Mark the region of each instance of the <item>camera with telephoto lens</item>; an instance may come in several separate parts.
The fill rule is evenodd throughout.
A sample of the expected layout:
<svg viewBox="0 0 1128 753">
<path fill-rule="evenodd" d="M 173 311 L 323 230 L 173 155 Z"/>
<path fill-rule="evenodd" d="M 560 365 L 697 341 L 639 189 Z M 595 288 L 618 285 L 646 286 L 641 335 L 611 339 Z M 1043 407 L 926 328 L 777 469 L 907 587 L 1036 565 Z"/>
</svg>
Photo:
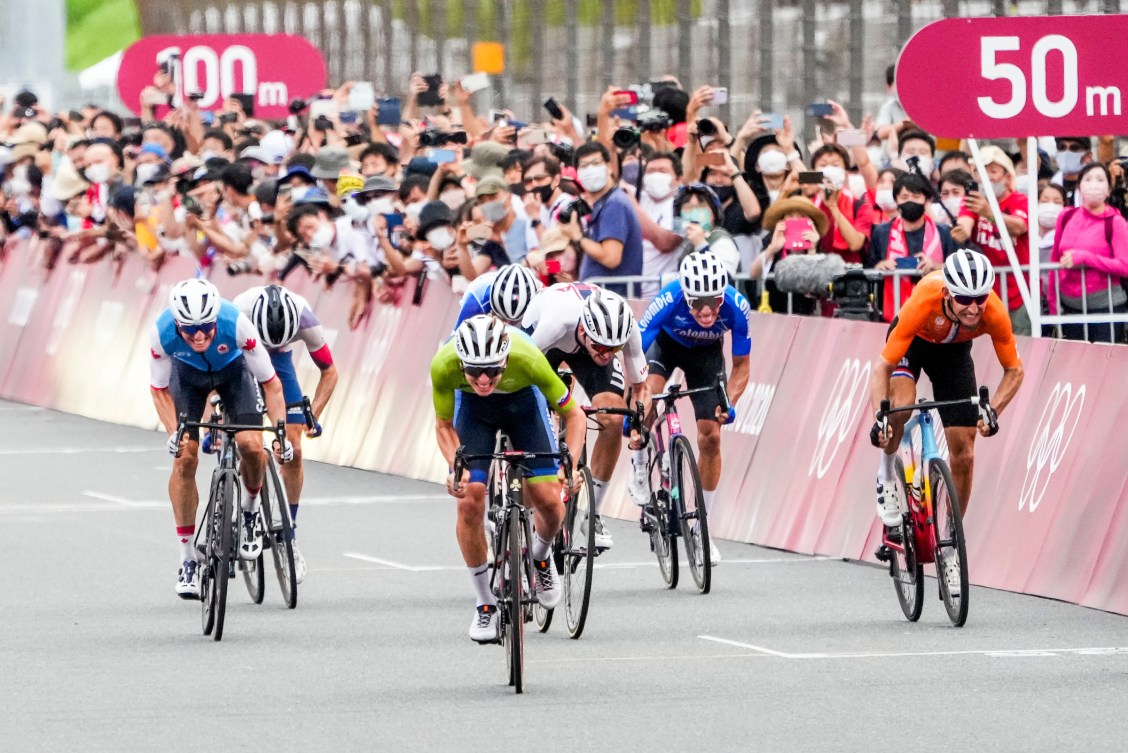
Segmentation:
<svg viewBox="0 0 1128 753">
<path fill-rule="evenodd" d="M 638 126 L 642 131 L 653 132 L 659 132 L 669 129 L 673 124 L 671 118 L 664 110 L 649 110 L 640 114 L 637 121 Z"/>
<path fill-rule="evenodd" d="M 876 305 L 880 298 L 880 292 L 883 279 L 881 272 L 863 269 L 860 265 L 851 264 L 846 266 L 846 272 L 833 278 L 830 288 L 830 299 L 836 306 L 833 317 L 852 320 L 871 321 L 881 321 L 881 314 Z"/>
<path fill-rule="evenodd" d="M 321 115 L 314 120 L 314 128 L 319 131 L 326 132 L 333 130 L 333 123 L 327 116 Z"/>
<path fill-rule="evenodd" d="M 712 136 L 716 136 L 718 132 L 716 124 L 712 120 L 706 119 L 699 119 L 696 124 L 699 135 L 708 137 Z"/>
<path fill-rule="evenodd" d="M 290 101 L 288 109 L 290 114 L 295 115 L 299 114 L 308 108 L 308 102 L 300 98 L 295 98 Z"/>
<path fill-rule="evenodd" d="M 233 275 L 248 273 L 255 271 L 255 263 L 248 258 L 227 264 L 227 270 L 228 274 Z"/>
<path fill-rule="evenodd" d="M 641 133 L 638 129 L 624 127 L 616 130 L 613 135 L 612 139 L 615 146 L 620 150 L 628 150 L 634 147 L 640 143 Z"/>
<path fill-rule="evenodd" d="M 591 213 L 591 207 L 582 199 L 578 199 L 562 208 L 559 213 L 559 223 L 564 224 L 570 223 L 574 215 L 581 218 Z"/>
<path fill-rule="evenodd" d="M 457 131 L 449 133 L 443 132 L 436 128 L 427 128 L 420 132 L 419 137 L 420 146 L 425 147 L 439 147 L 445 144 L 451 143 L 463 145 L 468 143 L 467 134 L 463 131 Z"/>
</svg>

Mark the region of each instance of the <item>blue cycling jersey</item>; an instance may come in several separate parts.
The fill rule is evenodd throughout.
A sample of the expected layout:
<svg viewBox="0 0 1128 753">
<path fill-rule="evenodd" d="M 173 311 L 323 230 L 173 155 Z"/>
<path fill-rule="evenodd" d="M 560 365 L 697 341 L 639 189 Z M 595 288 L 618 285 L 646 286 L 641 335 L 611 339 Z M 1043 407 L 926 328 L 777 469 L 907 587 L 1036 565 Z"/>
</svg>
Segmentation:
<svg viewBox="0 0 1128 753">
<path fill-rule="evenodd" d="M 480 276 L 470 283 L 463 296 L 462 303 L 454 328 L 456 329 L 463 321 L 477 315 L 488 314 L 492 312 L 490 297 L 493 280 L 496 276 L 496 272 L 489 272 Z"/>
<path fill-rule="evenodd" d="M 732 331 L 732 353 L 734 357 L 747 356 L 751 350 L 750 328 L 751 308 L 746 298 L 731 286 L 726 288 L 718 320 L 708 329 L 702 327 L 693 316 L 687 303 L 679 281 L 675 280 L 664 287 L 650 304 L 639 324 L 644 349 L 649 350 L 659 332 L 663 332 L 685 347 L 699 347 L 722 341 L 726 331 Z"/>
<path fill-rule="evenodd" d="M 166 309 L 158 318 L 157 325 L 161 346 L 169 357 L 201 371 L 217 371 L 228 365 L 241 356 L 243 352 L 238 339 L 237 326 L 240 313 L 236 307 L 227 301 L 222 301 L 218 317 L 216 335 L 208 350 L 203 353 L 197 353 L 181 338 L 170 310 Z"/>
</svg>

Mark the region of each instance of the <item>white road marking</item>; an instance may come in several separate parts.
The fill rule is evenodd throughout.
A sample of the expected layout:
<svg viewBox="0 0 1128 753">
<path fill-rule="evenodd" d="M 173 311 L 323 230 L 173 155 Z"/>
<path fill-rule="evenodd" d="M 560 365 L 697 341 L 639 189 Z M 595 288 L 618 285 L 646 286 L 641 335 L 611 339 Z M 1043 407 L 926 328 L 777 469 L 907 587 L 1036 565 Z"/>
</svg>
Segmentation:
<svg viewBox="0 0 1128 753">
<path fill-rule="evenodd" d="M 1043 649 L 964 650 L 948 651 L 828 653 L 786 653 L 751 644 L 711 636 L 699 635 L 699 639 L 747 649 L 766 655 L 786 659 L 800 660 L 821 659 L 872 659 L 941 656 L 985 656 L 993 658 L 1058 658 L 1062 655 L 1075 655 L 1098 656 L 1128 654 L 1128 647 L 1057 648 Z"/>
<path fill-rule="evenodd" d="M 338 504 L 345 505 L 384 504 L 401 504 L 417 502 L 434 501 L 454 499 L 445 494 L 403 494 L 401 495 L 376 495 L 354 496 L 316 497 L 301 497 L 301 505 L 329 506 Z"/>
<path fill-rule="evenodd" d="M 83 496 L 110 502 L 128 508 L 165 508 L 171 504 L 167 501 L 147 500 L 133 500 L 123 497 L 88 490 L 83 492 Z"/>
<path fill-rule="evenodd" d="M 131 454 L 151 452 L 162 452 L 166 450 L 162 447 L 144 446 L 131 447 L 127 445 L 120 447 L 63 447 L 39 448 L 0 449 L 0 456 L 41 455 L 67 455 L 100 453 Z"/>
<path fill-rule="evenodd" d="M 363 554 L 353 553 L 344 553 L 343 556 L 349 558 L 381 565 L 398 570 L 413 572 L 454 571 L 465 570 L 465 566 L 413 566 Z"/>
</svg>

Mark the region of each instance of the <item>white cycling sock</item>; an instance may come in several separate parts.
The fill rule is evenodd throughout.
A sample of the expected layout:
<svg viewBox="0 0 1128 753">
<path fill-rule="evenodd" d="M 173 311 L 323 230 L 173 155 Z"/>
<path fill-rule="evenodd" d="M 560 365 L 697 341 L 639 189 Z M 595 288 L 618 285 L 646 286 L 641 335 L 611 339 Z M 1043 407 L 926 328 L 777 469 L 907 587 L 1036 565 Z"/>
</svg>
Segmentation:
<svg viewBox="0 0 1128 753">
<path fill-rule="evenodd" d="M 606 485 L 610 482 L 592 477 L 592 486 L 593 504 L 596 516 L 601 514 L 601 506 L 606 490 Z"/>
<path fill-rule="evenodd" d="M 488 562 L 479 566 L 468 568 L 474 585 L 477 601 L 477 606 L 491 605 L 495 605 L 496 601 L 490 587 L 490 570 Z"/>
<path fill-rule="evenodd" d="M 878 479 L 882 481 L 886 481 L 894 479 L 896 475 L 895 462 L 896 453 L 888 454 L 883 451 L 881 454 L 881 460 L 878 471 Z"/>
<path fill-rule="evenodd" d="M 244 482 L 244 494 L 241 503 L 241 508 L 247 512 L 252 512 L 258 508 L 261 489 L 261 485 L 253 489 Z"/>
<path fill-rule="evenodd" d="M 632 463 L 637 466 L 645 467 L 646 459 L 646 451 L 642 448 L 637 450 L 632 450 L 631 453 Z"/>
<path fill-rule="evenodd" d="M 551 551 L 551 543 L 542 539 L 538 534 L 534 533 L 534 540 L 531 549 L 531 555 L 535 561 L 542 561 L 547 560 Z"/>
<path fill-rule="evenodd" d="M 707 516 L 712 516 L 716 491 L 703 490 L 703 498 Z"/>
<path fill-rule="evenodd" d="M 176 526 L 177 538 L 180 551 L 180 562 L 196 560 L 196 553 L 194 544 L 195 532 L 195 525 L 189 526 Z"/>
</svg>

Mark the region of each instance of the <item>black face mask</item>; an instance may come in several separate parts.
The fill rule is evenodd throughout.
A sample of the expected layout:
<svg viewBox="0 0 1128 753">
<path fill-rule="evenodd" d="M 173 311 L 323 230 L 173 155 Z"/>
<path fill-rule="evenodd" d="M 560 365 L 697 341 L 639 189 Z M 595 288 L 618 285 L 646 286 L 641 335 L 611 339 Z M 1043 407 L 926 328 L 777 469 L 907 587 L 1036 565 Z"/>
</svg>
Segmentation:
<svg viewBox="0 0 1128 753">
<path fill-rule="evenodd" d="M 735 188 L 732 186 L 709 186 L 717 196 L 722 205 L 731 200 L 735 194 Z"/>
<path fill-rule="evenodd" d="M 549 185 L 541 186 L 534 189 L 537 193 L 542 203 L 547 204 L 550 200 L 556 188 L 550 184 Z"/>
<path fill-rule="evenodd" d="M 522 183 L 517 183 L 515 184 L 508 184 L 508 190 L 513 194 L 519 196 L 523 196 L 525 193 L 525 189 Z"/>
<path fill-rule="evenodd" d="M 924 216 L 925 210 L 925 205 L 919 202 L 907 201 L 898 204 L 898 208 L 903 219 L 909 222 L 914 222 L 918 221 Z"/>
</svg>

